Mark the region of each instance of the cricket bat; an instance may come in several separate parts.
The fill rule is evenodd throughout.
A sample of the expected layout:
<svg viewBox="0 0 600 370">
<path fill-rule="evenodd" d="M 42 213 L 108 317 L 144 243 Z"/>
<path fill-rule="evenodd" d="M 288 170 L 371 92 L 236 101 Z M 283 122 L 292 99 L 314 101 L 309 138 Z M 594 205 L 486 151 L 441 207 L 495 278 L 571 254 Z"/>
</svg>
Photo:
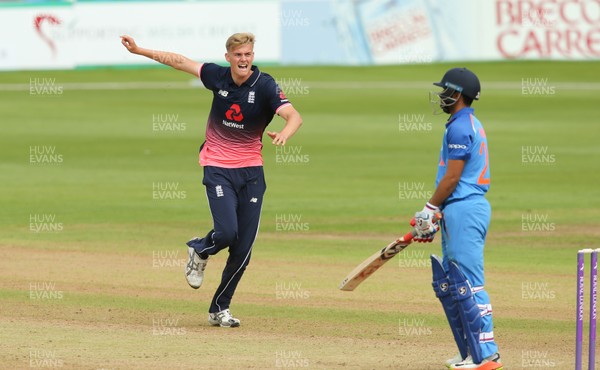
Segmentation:
<svg viewBox="0 0 600 370">
<path fill-rule="evenodd" d="M 418 234 L 413 230 L 402 237 L 394 241 L 384 248 L 374 254 L 364 261 L 348 274 L 346 278 L 340 284 L 339 289 L 345 291 L 352 291 L 365 280 L 392 258 L 406 248 L 411 243 L 413 238 Z M 434 221 L 441 220 L 443 217 L 441 213 L 436 213 L 434 217 Z M 415 221 L 414 218 L 410 221 L 411 226 L 415 226 Z"/>
<path fill-rule="evenodd" d="M 346 278 L 340 283 L 339 290 L 352 291 L 365 280 L 392 258 L 406 248 L 411 243 L 413 238 L 417 233 L 413 230 L 402 237 L 392 242 L 384 248 L 380 250 L 364 261 L 348 274 Z"/>
</svg>

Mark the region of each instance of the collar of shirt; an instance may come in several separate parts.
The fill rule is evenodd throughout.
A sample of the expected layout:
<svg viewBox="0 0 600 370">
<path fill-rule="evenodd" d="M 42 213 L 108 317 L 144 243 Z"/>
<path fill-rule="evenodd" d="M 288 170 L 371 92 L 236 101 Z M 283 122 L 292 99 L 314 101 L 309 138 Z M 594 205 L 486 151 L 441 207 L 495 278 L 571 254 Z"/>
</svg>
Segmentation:
<svg viewBox="0 0 600 370">
<path fill-rule="evenodd" d="M 458 118 L 464 115 L 471 114 L 474 112 L 474 109 L 470 107 L 464 107 L 459 111 L 454 114 L 455 115 L 450 116 L 445 126 L 447 127 Z"/>
<path fill-rule="evenodd" d="M 258 80 L 261 74 L 261 73 L 257 66 L 253 65 L 251 69 L 253 73 L 249 77 L 242 85 L 246 85 L 250 87 L 254 86 Z M 228 72 L 227 77 L 228 84 L 236 87 L 237 88 L 242 86 L 237 86 L 233 80 L 231 73 L 231 67 L 230 67 Z"/>
</svg>

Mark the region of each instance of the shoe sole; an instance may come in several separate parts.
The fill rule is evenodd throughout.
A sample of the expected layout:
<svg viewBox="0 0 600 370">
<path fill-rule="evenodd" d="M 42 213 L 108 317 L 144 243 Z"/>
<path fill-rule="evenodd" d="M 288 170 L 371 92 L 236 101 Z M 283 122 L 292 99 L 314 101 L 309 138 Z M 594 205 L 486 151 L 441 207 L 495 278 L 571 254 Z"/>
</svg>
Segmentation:
<svg viewBox="0 0 600 370">
<path fill-rule="evenodd" d="M 477 370 L 503 370 L 503 365 L 492 361 L 487 363 L 486 363 L 477 368 Z M 460 367 L 450 367 L 451 370 L 460 370 Z M 462 368 L 465 369 L 467 368 Z"/>
<path fill-rule="evenodd" d="M 186 266 L 186 268 L 184 271 L 186 279 L 187 282 L 190 287 L 194 289 L 199 289 L 201 286 L 203 281 L 202 281 L 196 286 L 191 284 L 189 280 L 187 278 L 189 275 L 187 268 L 187 264 Z M 189 262 L 189 257 L 190 259 L 189 252 L 188 253 L 188 264 Z M 192 247 L 188 247 L 189 249 Z"/>
<path fill-rule="evenodd" d="M 236 323 L 231 325 L 223 325 L 220 323 L 219 322 L 215 323 L 209 321 L 209 324 L 212 326 L 219 326 L 225 328 L 230 328 L 239 327 L 240 325 L 240 323 Z"/>
<path fill-rule="evenodd" d="M 199 289 L 201 287 L 202 283 L 200 283 L 200 284 L 196 286 L 192 285 L 188 279 L 187 280 L 188 274 L 186 270 L 185 273 L 186 280 L 189 286 L 194 289 Z"/>
<path fill-rule="evenodd" d="M 240 323 L 233 323 L 235 324 L 227 325 L 220 325 L 220 327 L 229 328 L 235 328 L 240 326 Z"/>
</svg>

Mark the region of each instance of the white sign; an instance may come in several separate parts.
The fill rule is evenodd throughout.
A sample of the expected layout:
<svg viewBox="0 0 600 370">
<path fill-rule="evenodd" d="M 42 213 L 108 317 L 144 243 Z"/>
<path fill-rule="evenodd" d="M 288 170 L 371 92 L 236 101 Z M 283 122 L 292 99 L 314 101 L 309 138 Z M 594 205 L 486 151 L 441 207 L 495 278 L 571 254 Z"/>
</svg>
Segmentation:
<svg viewBox="0 0 600 370">
<path fill-rule="evenodd" d="M 131 54 L 121 45 L 119 35 L 128 34 L 135 38 L 137 44 L 146 48 L 176 52 L 198 61 L 209 61 L 224 62 L 225 42 L 230 35 L 237 32 L 252 32 L 256 35 L 255 53 L 257 62 L 277 62 L 280 58 L 280 45 L 279 2 L 274 0 L 257 3 L 245 1 L 159 2 L 124 2 L 76 3 L 67 6 L 21 7 L 0 8 L 0 25 L 2 34 L 14 36 L 0 38 L 0 69 L 48 69 L 87 66 L 156 63 L 152 60 Z M 230 14 L 244 14 L 234 21 L 230 19 Z"/>
</svg>

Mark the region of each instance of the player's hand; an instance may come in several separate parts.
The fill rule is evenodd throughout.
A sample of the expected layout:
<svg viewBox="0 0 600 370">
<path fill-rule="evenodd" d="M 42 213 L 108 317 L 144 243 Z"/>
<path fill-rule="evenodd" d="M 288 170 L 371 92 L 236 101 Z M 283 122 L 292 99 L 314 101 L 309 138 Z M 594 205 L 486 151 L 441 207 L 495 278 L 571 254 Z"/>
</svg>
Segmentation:
<svg viewBox="0 0 600 370">
<path fill-rule="evenodd" d="M 287 138 L 279 133 L 277 132 L 275 132 L 267 131 L 267 135 L 272 139 L 272 144 L 277 145 L 285 145 Z"/>
<path fill-rule="evenodd" d="M 412 240 L 421 243 L 432 242 L 435 236 L 435 234 L 430 235 L 432 236 L 424 237 L 418 235 L 414 236 Z M 410 222 L 411 227 L 415 227 L 416 223 L 415 217 L 413 217 Z"/>
<path fill-rule="evenodd" d="M 439 224 L 440 212 L 439 208 L 429 203 L 427 203 L 422 211 L 416 212 L 414 219 L 414 225 L 411 220 L 411 225 L 414 226 L 417 235 L 413 238 L 414 241 L 423 243 L 424 242 L 432 242 L 437 232 L 440 228 Z"/>
<path fill-rule="evenodd" d="M 137 44 L 136 44 L 134 39 L 130 36 L 126 35 L 122 35 L 121 38 L 121 42 L 125 47 L 130 52 L 135 54 L 138 48 Z"/>
</svg>

